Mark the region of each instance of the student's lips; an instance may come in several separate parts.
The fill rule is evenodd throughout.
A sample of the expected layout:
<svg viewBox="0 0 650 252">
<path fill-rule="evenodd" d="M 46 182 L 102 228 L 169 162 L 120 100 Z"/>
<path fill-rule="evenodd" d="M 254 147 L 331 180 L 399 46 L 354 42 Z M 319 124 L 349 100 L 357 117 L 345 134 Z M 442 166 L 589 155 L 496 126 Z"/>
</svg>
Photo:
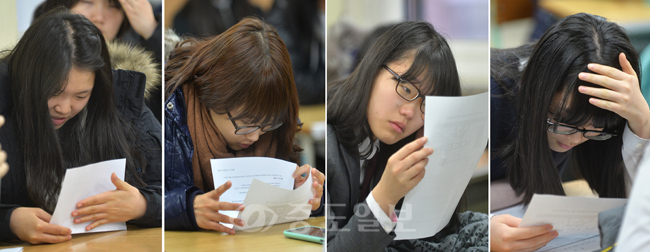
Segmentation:
<svg viewBox="0 0 650 252">
<path fill-rule="evenodd" d="M 66 119 L 65 117 L 51 117 L 51 119 L 54 125 L 60 125 L 64 123 Z"/>
<path fill-rule="evenodd" d="M 404 132 L 405 124 L 398 122 L 390 121 L 390 124 L 393 129 L 397 132 L 399 133 L 403 133 Z"/>
<path fill-rule="evenodd" d="M 241 143 L 239 144 L 242 149 L 245 149 L 249 147 L 252 143 L 250 144 L 245 144 Z"/>
<path fill-rule="evenodd" d="M 568 150 L 572 149 L 574 146 L 567 145 L 562 143 L 558 141 L 558 145 L 562 148 Z"/>
</svg>

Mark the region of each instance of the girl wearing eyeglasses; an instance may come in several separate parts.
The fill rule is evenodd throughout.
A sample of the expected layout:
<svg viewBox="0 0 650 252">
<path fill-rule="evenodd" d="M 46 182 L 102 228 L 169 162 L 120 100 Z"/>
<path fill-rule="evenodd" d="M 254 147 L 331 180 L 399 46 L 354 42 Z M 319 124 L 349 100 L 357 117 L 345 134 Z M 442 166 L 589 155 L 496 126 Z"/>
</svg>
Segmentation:
<svg viewBox="0 0 650 252">
<path fill-rule="evenodd" d="M 521 196 L 524 204 L 529 204 L 534 193 L 564 195 L 560 173 L 573 158 L 577 172 L 600 197 L 626 197 L 635 174 L 637 164 L 650 137 L 650 110 L 640 91 L 638 55 L 621 27 L 598 16 L 582 13 L 564 18 L 552 26 L 536 44 L 505 50 L 492 49 L 491 84 L 491 177 L 492 181 L 506 178 L 517 196 Z M 491 250 L 533 251 L 543 246 L 558 235 L 550 225 L 521 228 L 516 228 L 521 220 L 507 214 L 491 217 Z"/>
<path fill-rule="evenodd" d="M 425 95 L 460 96 L 461 92 L 455 61 L 446 40 L 426 22 L 404 22 L 391 27 L 372 45 L 360 63 L 348 78 L 328 83 L 327 176 L 328 200 L 328 251 L 431 251 L 455 251 L 472 248 L 487 249 L 487 215 L 469 212 L 458 213 L 458 208 L 446 228 L 434 236 L 418 240 L 394 241 L 397 217 L 396 210 L 401 208 L 401 199 L 420 182 L 424 175 L 428 157 L 435 150 L 423 148 L 425 141 L 436 141 L 422 137 L 425 110 L 424 99 Z"/>
<path fill-rule="evenodd" d="M 257 156 L 277 158 L 297 163 L 300 148 L 294 144 L 294 136 L 299 129 L 297 93 L 287 49 L 273 27 L 257 19 L 246 18 L 220 35 L 204 40 L 189 39 L 181 43 L 172 51 L 166 64 L 165 140 L 166 200 L 166 228 L 174 230 L 188 230 L 209 229 L 234 234 L 234 230 L 226 227 L 219 223 L 229 223 L 241 226 L 243 222 L 218 213 L 219 210 L 242 210 L 242 205 L 219 201 L 220 195 L 231 187 L 230 181 L 214 189 L 210 159 L 221 158 Z M 312 205 L 312 213 L 317 214 L 322 210 L 321 203 L 324 175 L 308 165 L 303 165 L 294 172 L 295 188 L 304 183 L 309 172 L 314 176 L 313 188 L 318 192 L 308 203 Z"/>
</svg>

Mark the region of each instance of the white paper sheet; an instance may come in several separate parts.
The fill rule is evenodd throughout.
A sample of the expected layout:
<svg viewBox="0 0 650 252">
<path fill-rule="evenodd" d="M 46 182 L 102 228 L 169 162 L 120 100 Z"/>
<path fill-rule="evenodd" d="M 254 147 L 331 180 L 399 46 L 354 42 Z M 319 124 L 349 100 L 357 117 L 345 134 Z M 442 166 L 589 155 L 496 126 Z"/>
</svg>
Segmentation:
<svg viewBox="0 0 650 252">
<path fill-rule="evenodd" d="M 126 226 L 125 222 L 117 222 L 101 225 L 89 231 L 84 230 L 92 222 L 88 222 L 77 224 L 73 223 L 74 219 L 70 214 L 76 209 L 76 204 L 83 199 L 116 189 L 115 185 L 111 182 L 111 174 L 114 173 L 122 180 L 124 180 L 126 159 L 116 159 L 92 164 L 76 168 L 67 169 L 65 175 L 57 203 L 53 214 L 50 223 L 69 228 L 72 230 L 72 234 L 81 233 L 101 232 L 119 230 L 126 230 Z"/>
<path fill-rule="evenodd" d="M 246 224 L 242 227 L 236 227 L 236 229 L 244 230 L 283 223 L 303 220 L 308 218 L 311 212 L 311 205 L 306 202 L 313 197 L 312 180 L 311 172 L 306 181 L 298 189 L 290 190 L 275 187 L 254 178 L 249 191 L 244 201 L 245 210 L 241 212 L 238 218 L 242 219 Z"/>
<path fill-rule="evenodd" d="M 547 224 L 552 224 L 554 229 L 558 232 L 559 236 L 590 235 L 598 235 L 598 213 L 605 210 L 620 206 L 626 203 L 628 199 L 600 198 L 572 197 L 563 196 L 535 194 L 519 226 L 524 227 Z"/>
<path fill-rule="evenodd" d="M 536 251 L 543 252 L 551 252 L 568 251 L 566 252 L 574 251 L 578 252 L 585 251 L 592 251 L 596 250 L 600 248 L 600 239 L 599 235 L 581 235 L 579 236 L 571 236 L 557 237 L 538 250 Z M 497 215 L 508 214 L 519 218 L 523 218 L 526 211 L 526 208 L 521 205 L 517 205 L 512 207 L 493 212 L 490 214 Z"/>
<path fill-rule="evenodd" d="M 243 204 L 254 179 L 256 179 L 273 187 L 277 187 L 287 190 L 293 190 L 294 180 L 292 174 L 296 169 L 297 164 L 278 159 L 265 157 L 247 157 L 243 158 L 235 158 L 211 159 L 211 165 L 215 189 L 230 180 L 232 184 L 230 189 L 223 193 L 219 200 L 225 202 L 238 203 Z M 238 211 L 218 211 L 222 214 L 235 218 L 241 213 Z M 233 224 L 221 223 L 226 227 L 233 228 Z"/>
<path fill-rule="evenodd" d="M 448 223 L 472 175 L 487 144 L 488 136 L 488 93 L 484 93 L 475 95 L 462 97 L 426 97 L 426 110 L 424 128 L 424 135 L 429 138 L 424 147 L 433 148 L 434 152 L 429 156 L 429 160 L 423 180 L 412 190 L 405 197 L 395 230 L 397 240 L 416 239 L 433 236 Z"/>
<path fill-rule="evenodd" d="M 16 247 L 14 248 L 0 249 L 0 252 L 21 252 L 23 251 L 23 247 Z"/>
</svg>

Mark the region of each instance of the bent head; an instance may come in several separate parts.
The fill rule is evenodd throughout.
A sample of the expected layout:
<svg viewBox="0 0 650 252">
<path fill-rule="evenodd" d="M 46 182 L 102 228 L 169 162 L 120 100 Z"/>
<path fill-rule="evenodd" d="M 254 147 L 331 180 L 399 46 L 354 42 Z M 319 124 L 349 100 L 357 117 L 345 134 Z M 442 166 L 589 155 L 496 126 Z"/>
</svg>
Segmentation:
<svg viewBox="0 0 650 252">
<path fill-rule="evenodd" d="M 30 114 L 38 114 L 31 122 L 41 125 L 51 125 L 57 130 L 72 120 L 78 121 L 77 115 L 86 114 L 86 110 L 92 114 L 103 113 L 108 109 L 106 104 L 112 104 L 113 91 L 112 84 L 112 75 L 108 53 L 104 40 L 100 32 L 93 24 L 83 17 L 63 10 L 42 17 L 36 20 L 25 33 L 9 57 L 9 68 L 16 99 L 14 102 L 18 110 Z"/>
<path fill-rule="evenodd" d="M 353 88 L 362 100 L 368 102 L 364 112 L 372 135 L 384 143 L 391 145 L 412 134 L 423 126 L 425 109 L 424 100 L 426 95 L 457 96 L 461 94 L 458 74 L 454 58 L 448 45 L 444 38 L 434 30 L 430 24 L 425 22 L 403 22 L 392 27 L 383 34 L 370 48 L 350 78 L 356 78 L 361 81 L 350 81 L 358 86 Z"/>
<path fill-rule="evenodd" d="M 272 131 L 288 149 L 292 145 L 293 137 L 298 127 L 298 100 L 296 87 L 294 81 L 290 57 L 285 45 L 273 27 L 257 19 L 245 18 L 222 34 L 203 41 L 191 40 L 186 41 L 172 52 L 166 69 L 167 83 L 174 83 L 167 88 L 168 94 L 183 84 L 193 85 L 196 89 L 199 101 L 211 111 L 212 120 L 223 135 L 231 149 L 239 150 L 252 144 L 273 125 L 281 125 Z M 249 128 L 262 125 L 262 128 L 249 132 L 249 130 L 240 130 L 235 135 L 235 126 Z"/>
<path fill-rule="evenodd" d="M 607 21 L 602 17 L 581 13 L 564 18 L 552 26 L 540 39 L 528 61 L 521 80 L 520 112 L 530 115 L 521 129 L 546 135 L 549 146 L 552 150 L 559 152 L 565 152 L 576 146 L 594 138 L 595 132 L 587 133 L 577 131 L 573 134 L 558 134 L 552 132 L 563 132 L 556 129 L 563 124 L 582 130 L 597 131 L 614 134 L 621 134 L 625 123 L 625 119 L 610 111 L 598 108 L 588 102 L 590 96 L 578 92 L 578 86 L 602 87 L 578 79 L 578 73 L 583 72 L 592 72 L 586 67 L 590 63 L 596 63 L 621 69 L 618 57 L 621 52 L 625 53 L 634 70 L 638 73 L 638 57 L 626 34 L 617 24 Z"/>
</svg>

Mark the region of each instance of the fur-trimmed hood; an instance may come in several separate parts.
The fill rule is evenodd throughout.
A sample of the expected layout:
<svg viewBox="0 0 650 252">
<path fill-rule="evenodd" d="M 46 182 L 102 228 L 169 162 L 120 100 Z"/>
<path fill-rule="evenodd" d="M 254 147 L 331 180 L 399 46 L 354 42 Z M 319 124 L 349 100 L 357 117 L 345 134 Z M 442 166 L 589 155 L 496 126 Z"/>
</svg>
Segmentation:
<svg viewBox="0 0 650 252">
<path fill-rule="evenodd" d="M 166 62 L 167 60 L 168 62 L 171 51 L 173 51 L 179 43 L 183 42 L 185 40 L 181 36 L 177 35 L 173 29 L 166 29 L 165 31 L 164 44 L 164 58 Z"/>
<path fill-rule="evenodd" d="M 161 69 L 159 64 L 155 63 L 151 52 L 145 51 L 142 47 L 113 41 L 114 42 L 107 42 L 107 46 L 110 56 L 111 64 L 113 69 L 128 70 L 140 72 L 146 74 L 146 83 L 144 97 L 148 100 L 153 92 L 161 87 Z"/>
</svg>

